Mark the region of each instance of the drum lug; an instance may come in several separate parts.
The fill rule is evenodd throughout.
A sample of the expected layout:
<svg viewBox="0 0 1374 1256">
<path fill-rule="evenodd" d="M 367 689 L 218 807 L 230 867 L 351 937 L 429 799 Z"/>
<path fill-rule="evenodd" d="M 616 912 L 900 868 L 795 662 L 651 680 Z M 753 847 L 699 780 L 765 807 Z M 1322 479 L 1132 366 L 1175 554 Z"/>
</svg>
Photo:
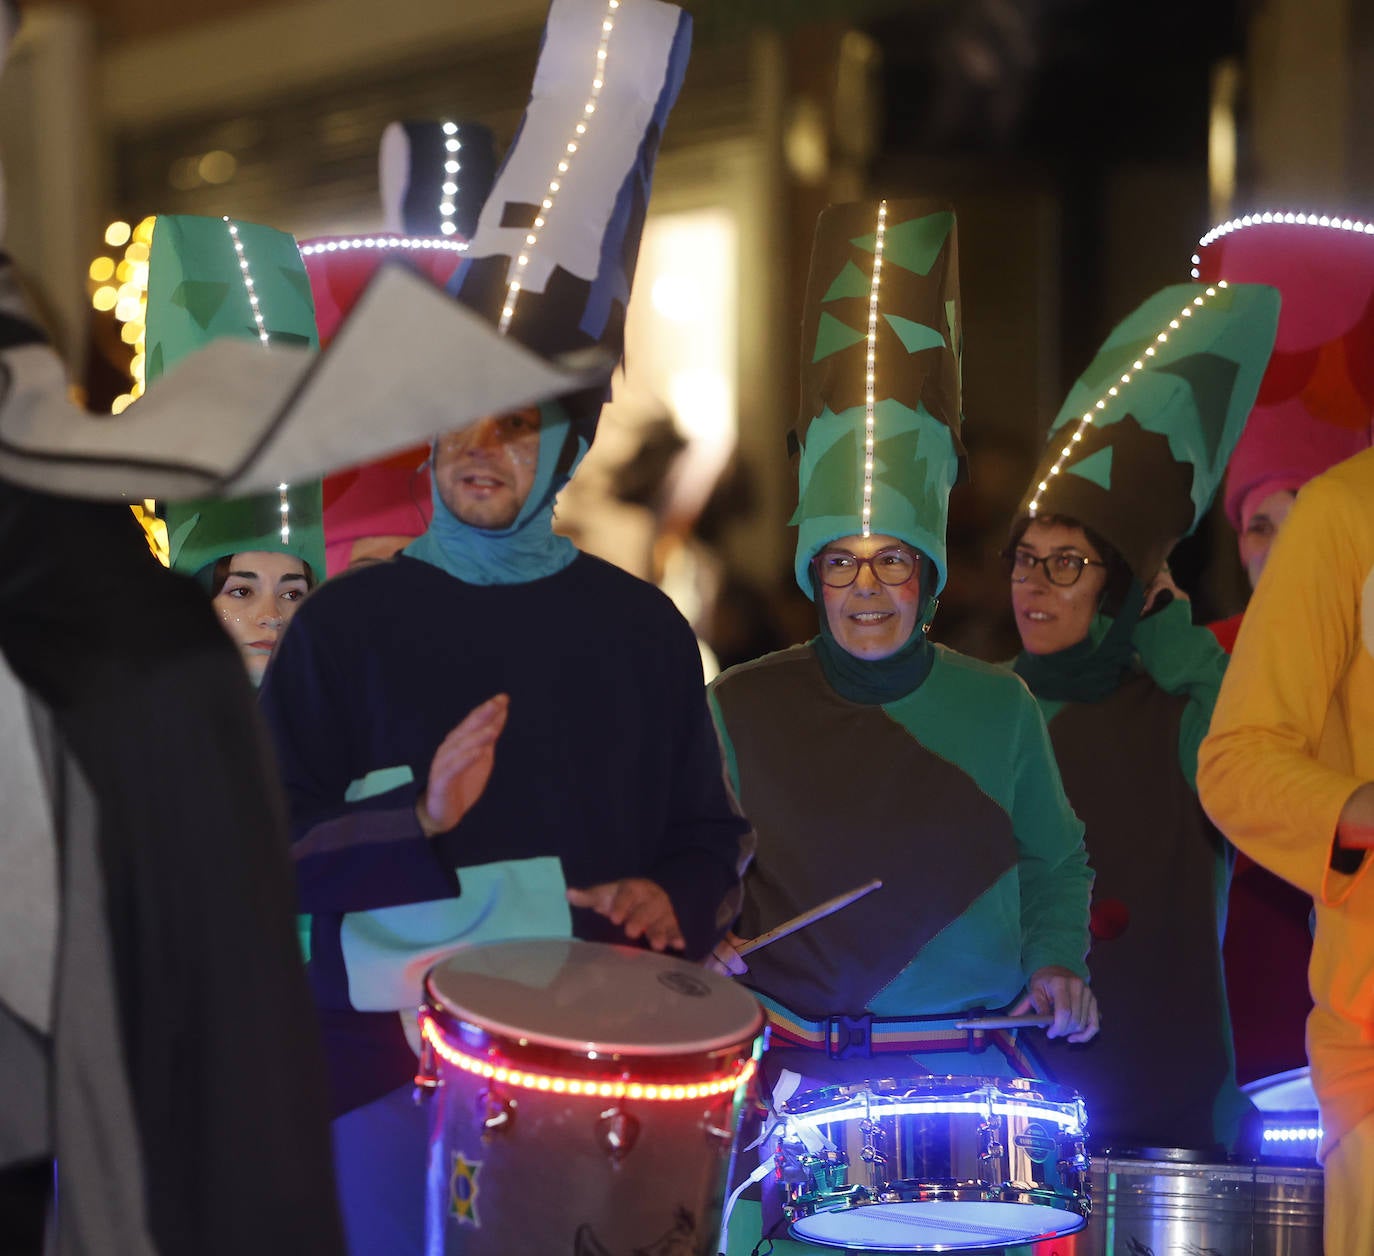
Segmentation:
<svg viewBox="0 0 1374 1256">
<path fill-rule="evenodd" d="M 993 1119 L 984 1122 L 979 1128 L 981 1142 L 980 1161 L 982 1181 L 989 1183 L 1001 1183 L 1005 1178 L 1006 1150 L 1001 1137 L 1001 1124 L 999 1120 Z"/>
<path fill-rule="evenodd" d="M 425 1103 L 443 1082 L 438 1073 L 436 1053 L 433 1045 L 427 1036 L 421 1036 L 420 1054 L 416 1073 L 414 1077 L 413 1101 L 417 1106 Z"/>
<path fill-rule="evenodd" d="M 612 1162 L 617 1164 L 626 1156 L 636 1143 L 640 1128 L 640 1122 L 636 1117 L 618 1108 L 611 1108 L 602 1112 L 596 1124 L 597 1139 L 603 1151 Z"/>
<path fill-rule="evenodd" d="M 514 1124 L 518 1106 L 515 1100 L 492 1089 L 480 1091 L 475 1102 L 476 1114 L 481 1126 L 483 1139 L 487 1138 L 495 1134 L 508 1132 Z"/>
<path fill-rule="evenodd" d="M 863 1144 L 860 1155 L 863 1162 L 872 1165 L 879 1171 L 887 1165 L 887 1158 L 881 1146 L 884 1135 L 881 1125 L 869 1118 L 863 1118 L 858 1125 L 863 1137 Z"/>
</svg>

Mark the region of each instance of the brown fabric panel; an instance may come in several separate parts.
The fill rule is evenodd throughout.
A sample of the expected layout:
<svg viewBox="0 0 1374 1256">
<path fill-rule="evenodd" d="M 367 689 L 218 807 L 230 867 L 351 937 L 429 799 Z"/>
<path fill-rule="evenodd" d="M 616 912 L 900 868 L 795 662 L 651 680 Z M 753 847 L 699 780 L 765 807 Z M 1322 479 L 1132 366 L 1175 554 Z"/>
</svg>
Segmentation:
<svg viewBox="0 0 1374 1256">
<path fill-rule="evenodd" d="M 1037 1037 L 1034 1049 L 1059 1082 L 1077 1087 L 1085 1096 L 1094 1141 L 1118 1146 L 1206 1146 L 1214 1142 L 1213 1105 L 1230 1075 L 1227 1017 L 1216 922 L 1215 874 L 1223 839 L 1207 819 L 1178 764 L 1179 724 L 1186 699 L 1165 694 L 1145 675 L 1135 675 L 1101 704 L 1066 704 L 1048 725 L 1067 795 L 1086 827 L 1085 842 L 1095 875 L 1093 920 L 1096 934 L 1117 904 L 1128 913 L 1123 931 L 1114 938 L 1095 937 L 1088 961 L 1102 1014 L 1102 1032 L 1091 1044 L 1073 1045 Z"/>
<path fill-rule="evenodd" d="M 850 243 L 877 231 L 877 201 L 829 207 L 817 222 L 803 323 L 801 409 L 796 431 L 804 444 L 809 423 L 827 407 L 835 414 L 866 402 L 867 339 L 816 362 L 811 361 L 823 312 L 832 315 L 853 329 L 867 329 L 869 303 L 868 294 L 822 302 L 822 298 L 848 261 L 868 276 L 872 273 L 874 253 Z M 894 399 L 913 410 L 923 401 L 931 415 L 950 427 L 959 453 L 962 416 L 958 344 L 909 354 L 895 331 L 880 317 L 877 330 L 878 399 Z M 926 275 L 918 275 L 892 262 L 882 267 L 880 309 L 948 334 L 945 301 L 959 302 L 957 225 L 952 226 L 940 253 Z M 953 210 L 941 201 L 888 201 L 888 229 L 904 221 Z"/>
<path fill-rule="evenodd" d="M 746 881 L 746 902 L 737 932 L 748 938 L 878 875 L 885 885 L 858 903 L 750 956 L 751 984 L 801 1015 L 858 1014 L 936 935 L 1017 862 L 1017 849 L 1009 817 L 966 774 L 922 746 L 880 708 L 848 702 L 831 690 L 810 647 L 795 647 L 726 676 L 715 691 L 736 754 L 743 809 L 758 833 L 758 850 Z"/>
</svg>

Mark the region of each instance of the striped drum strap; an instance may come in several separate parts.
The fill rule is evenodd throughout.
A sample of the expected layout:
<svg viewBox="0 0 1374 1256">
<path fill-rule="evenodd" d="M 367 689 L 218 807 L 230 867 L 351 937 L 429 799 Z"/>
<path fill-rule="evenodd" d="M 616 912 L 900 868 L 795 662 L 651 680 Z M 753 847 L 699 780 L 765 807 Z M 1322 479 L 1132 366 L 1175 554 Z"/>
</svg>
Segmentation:
<svg viewBox="0 0 1374 1256">
<path fill-rule="evenodd" d="M 1020 1077 L 1037 1077 L 1041 1073 L 1017 1042 L 1015 1034 L 1005 1030 L 975 1030 L 954 1028 L 957 1021 L 985 1014 L 982 1009 L 974 1009 L 948 1017 L 933 1016 L 906 1018 L 876 1016 L 866 1013 L 857 1017 L 840 1014 L 816 1021 L 801 1017 L 775 1001 L 754 991 L 766 1013 L 772 1043 L 824 1052 L 831 1059 L 868 1058 L 876 1055 L 951 1052 L 979 1053 L 991 1046 L 999 1050 Z"/>
</svg>

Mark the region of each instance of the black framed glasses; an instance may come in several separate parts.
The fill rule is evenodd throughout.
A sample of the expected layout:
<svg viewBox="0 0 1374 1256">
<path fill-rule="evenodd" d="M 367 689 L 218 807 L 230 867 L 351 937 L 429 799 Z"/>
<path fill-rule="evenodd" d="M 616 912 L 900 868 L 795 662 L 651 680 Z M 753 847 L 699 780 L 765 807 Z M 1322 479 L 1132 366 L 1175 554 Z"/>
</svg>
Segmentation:
<svg viewBox="0 0 1374 1256">
<path fill-rule="evenodd" d="M 825 549 L 811 560 L 821 584 L 831 588 L 843 588 L 852 585 L 857 579 L 861 568 L 867 564 L 878 582 L 888 586 L 900 586 L 909 582 L 919 570 L 920 556 L 909 549 L 894 546 L 883 549 L 865 558 L 843 550 Z"/>
<path fill-rule="evenodd" d="M 1004 551 L 1001 555 L 1004 567 L 1012 580 L 1018 583 L 1026 581 L 1036 566 L 1043 567 L 1046 578 L 1053 584 L 1064 587 L 1076 584 L 1087 566 L 1106 567 L 1106 563 L 1072 551 L 1057 551 L 1044 556 L 1037 555 L 1031 550 L 1019 547 L 1013 550 Z"/>
</svg>

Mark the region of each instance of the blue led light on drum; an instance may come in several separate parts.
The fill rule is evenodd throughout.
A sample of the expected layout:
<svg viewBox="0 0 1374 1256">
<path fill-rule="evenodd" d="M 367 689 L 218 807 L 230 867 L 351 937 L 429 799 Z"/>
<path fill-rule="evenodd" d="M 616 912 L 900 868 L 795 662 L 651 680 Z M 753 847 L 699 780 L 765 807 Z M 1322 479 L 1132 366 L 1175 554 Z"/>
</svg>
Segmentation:
<svg viewBox="0 0 1374 1256">
<path fill-rule="evenodd" d="M 1027 1102 L 994 1100 L 990 1103 L 962 1100 L 932 1102 L 889 1100 L 884 1096 L 872 1108 L 885 1116 L 983 1115 L 990 1112 L 995 1115 L 1048 1121 L 1071 1133 L 1083 1133 L 1086 1128 L 1086 1118 L 1081 1105 L 1078 1112 L 1067 1112 L 1060 1108 Z M 867 1102 L 857 1102 L 815 1114 L 789 1114 L 788 1119 L 793 1122 L 812 1126 L 845 1119 L 848 1115 L 863 1116 L 870 1110 Z"/>
</svg>

